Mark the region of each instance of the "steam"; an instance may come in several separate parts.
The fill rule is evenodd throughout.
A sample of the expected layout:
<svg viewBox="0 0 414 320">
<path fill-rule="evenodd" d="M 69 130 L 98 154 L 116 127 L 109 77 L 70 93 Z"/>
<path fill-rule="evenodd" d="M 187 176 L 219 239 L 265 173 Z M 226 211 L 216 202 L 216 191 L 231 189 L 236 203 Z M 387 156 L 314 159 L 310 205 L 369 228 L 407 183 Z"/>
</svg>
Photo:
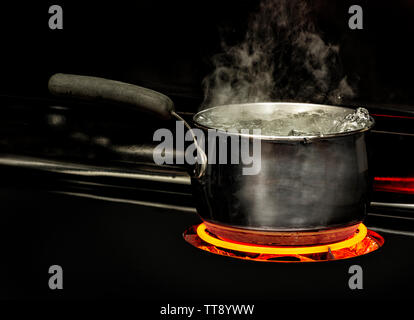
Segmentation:
<svg viewBox="0 0 414 320">
<path fill-rule="evenodd" d="M 317 32 L 311 17 L 311 11 L 304 0 L 262 0 L 257 12 L 251 16 L 244 39 L 236 45 L 229 45 L 222 40 L 223 52 L 213 57 L 212 62 L 214 69 L 203 81 L 203 85 L 205 96 L 203 106 L 207 107 L 224 104 L 289 100 L 305 102 L 340 104 L 344 99 L 353 97 L 355 93 L 343 74 L 339 58 L 339 47 L 325 42 Z"/>
</svg>

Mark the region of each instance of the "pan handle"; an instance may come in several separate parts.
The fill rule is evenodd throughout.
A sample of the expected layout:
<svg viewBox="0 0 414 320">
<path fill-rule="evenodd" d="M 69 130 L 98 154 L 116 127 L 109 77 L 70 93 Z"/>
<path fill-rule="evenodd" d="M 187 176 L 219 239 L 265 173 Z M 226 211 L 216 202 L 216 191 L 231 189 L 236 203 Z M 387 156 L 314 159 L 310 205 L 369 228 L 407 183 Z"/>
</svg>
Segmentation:
<svg viewBox="0 0 414 320">
<path fill-rule="evenodd" d="M 78 98 L 86 100 L 101 100 L 131 105 L 155 115 L 164 120 L 175 118 L 183 122 L 191 133 L 200 158 L 197 162 L 193 172 L 194 177 L 201 178 L 205 174 L 207 163 L 207 157 L 204 151 L 199 145 L 191 127 L 186 121 L 175 112 L 174 104 L 170 98 L 162 94 L 152 90 L 135 85 L 117 81 L 96 77 L 58 73 L 50 77 L 48 84 L 49 91 L 54 95 Z"/>
<path fill-rule="evenodd" d="M 174 111 L 174 104 L 170 98 L 162 94 L 152 90 L 135 85 L 117 81 L 96 77 L 58 73 L 52 76 L 49 80 L 48 87 L 50 92 L 55 95 L 84 99 L 85 100 L 102 100 L 106 101 L 126 104 L 137 107 L 142 110 L 153 114 L 162 119 L 172 119 L 171 111 Z"/>
<path fill-rule="evenodd" d="M 194 143 L 198 153 L 199 159 L 197 159 L 197 164 L 194 169 L 193 172 L 193 176 L 196 178 L 202 178 L 204 175 L 206 171 L 207 167 L 207 156 L 204 151 L 199 145 L 196 138 L 194 133 L 191 127 L 183 118 L 173 111 L 172 112 L 173 116 L 179 120 L 179 121 L 183 121 L 184 124 L 190 132 L 192 136 Z"/>
</svg>

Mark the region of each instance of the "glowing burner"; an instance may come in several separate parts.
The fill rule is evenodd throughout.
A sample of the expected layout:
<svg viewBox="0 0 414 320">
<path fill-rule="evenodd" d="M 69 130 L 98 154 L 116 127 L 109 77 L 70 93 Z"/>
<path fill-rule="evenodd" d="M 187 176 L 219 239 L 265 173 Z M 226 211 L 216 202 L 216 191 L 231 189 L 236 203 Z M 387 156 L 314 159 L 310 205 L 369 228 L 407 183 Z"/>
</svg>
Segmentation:
<svg viewBox="0 0 414 320">
<path fill-rule="evenodd" d="M 344 259 L 358 256 L 366 254 L 376 250 L 383 245 L 384 239 L 376 233 L 368 229 L 362 224 L 359 225 L 354 235 L 342 241 L 328 244 L 312 246 L 279 246 L 257 245 L 235 241 L 225 240 L 209 232 L 205 224 L 203 223 L 197 226 L 193 226 L 184 232 L 184 239 L 195 247 L 212 253 L 242 259 L 258 261 L 289 262 L 311 262 Z"/>
</svg>

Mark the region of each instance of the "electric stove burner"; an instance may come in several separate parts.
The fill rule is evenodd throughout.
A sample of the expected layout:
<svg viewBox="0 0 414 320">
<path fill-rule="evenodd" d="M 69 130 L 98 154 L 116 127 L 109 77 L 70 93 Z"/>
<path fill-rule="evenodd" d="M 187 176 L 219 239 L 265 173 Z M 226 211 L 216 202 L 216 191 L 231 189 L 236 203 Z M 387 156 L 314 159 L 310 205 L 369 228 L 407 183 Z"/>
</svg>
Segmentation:
<svg viewBox="0 0 414 320">
<path fill-rule="evenodd" d="M 300 246 L 319 245 L 337 242 L 344 240 L 354 235 L 360 223 L 355 224 L 343 227 L 335 227 L 335 228 L 312 231 L 308 230 L 296 231 L 276 231 L 244 229 L 236 227 L 232 227 L 224 225 L 203 221 L 209 231 L 221 239 L 225 239 L 229 241 L 240 242 L 246 242 L 253 245 L 280 246 Z"/>
<path fill-rule="evenodd" d="M 312 262 L 345 259 L 363 255 L 376 250 L 383 245 L 384 241 L 383 237 L 371 230 L 369 230 L 361 223 L 353 235 L 342 241 L 322 245 L 302 246 L 280 246 L 258 245 L 244 242 L 234 241 L 218 237 L 209 231 L 204 223 L 199 225 L 191 227 L 184 232 L 184 239 L 189 243 L 197 248 L 220 255 L 247 260 L 275 262 Z"/>
</svg>

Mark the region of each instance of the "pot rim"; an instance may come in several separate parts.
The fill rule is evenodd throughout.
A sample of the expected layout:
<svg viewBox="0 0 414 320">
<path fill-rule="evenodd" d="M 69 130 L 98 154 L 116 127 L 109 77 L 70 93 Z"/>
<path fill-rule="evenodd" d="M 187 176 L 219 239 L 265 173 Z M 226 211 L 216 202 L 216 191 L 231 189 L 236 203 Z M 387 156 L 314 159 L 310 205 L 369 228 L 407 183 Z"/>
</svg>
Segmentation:
<svg viewBox="0 0 414 320">
<path fill-rule="evenodd" d="M 289 136 L 278 136 L 260 135 L 232 132 L 230 132 L 201 124 L 195 120 L 199 115 L 210 110 L 218 108 L 222 108 L 227 106 L 266 105 L 285 105 L 294 106 L 327 108 L 331 109 L 336 108 L 346 110 L 356 110 L 348 107 L 338 106 L 307 103 L 283 102 L 257 102 L 255 103 L 249 103 L 235 104 L 221 105 L 212 107 L 202 110 L 198 112 L 194 115 L 192 120 L 196 127 L 207 130 L 210 129 L 216 130 L 219 132 L 229 135 L 235 135 L 248 138 L 264 140 L 271 141 L 287 141 L 285 142 L 302 141 L 307 142 L 311 140 L 320 140 L 353 135 L 360 133 L 366 132 L 372 129 L 375 124 L 375 120 L 370 116 L 371 122 L 369 126 L 356 130 L 330 134 L 322 135 L 315 135 Z"/>
</svg>

